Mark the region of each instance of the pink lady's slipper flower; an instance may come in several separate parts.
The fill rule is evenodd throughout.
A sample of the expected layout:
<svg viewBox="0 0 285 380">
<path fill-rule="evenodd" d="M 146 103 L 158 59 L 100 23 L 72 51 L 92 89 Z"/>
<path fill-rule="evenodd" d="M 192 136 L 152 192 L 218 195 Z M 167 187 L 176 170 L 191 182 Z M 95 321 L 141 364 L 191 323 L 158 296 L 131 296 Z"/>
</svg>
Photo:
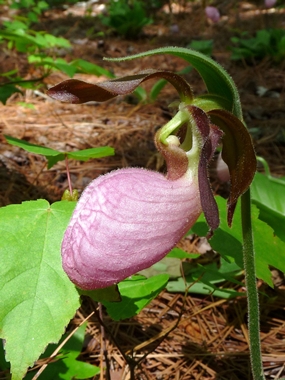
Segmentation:
<svg viewBox="0 0 285 380">
<path fill-rule="evenodd" d="M 243 125 L 227 111 L 209 109 L 208 116 L 202 109 L 195 105 L 190 87 L 186 81 L 177 74 L 164 71 L 147 71 L 128 77 L 121 78 L 95 85 L 75 80 L 65 81 L 49 90 L 48 94 L 55 99 L 76 103 L 107 100 L 118 95 L 130 93 L 143 81 L 152 78 L 164 78 L 174 85 L 182 100 L 177 113 L 169 122 L 158 131 L 155 137 L 156 146 L 164 157 L 167 165 L 167 174 L 163 175 L 157 172 L 136 168 L 120 169 L 99 177 L 88 185 L 79 200 L 63 238 L 62 247 L 62 265 L 69 278 L 79 287 L 88 290 L 110 286 L 141 270 L 150 266 L 164 257 L 176 244 L 195 222 L 203 210 L 211 232 L 219 226 L 218 210 L 208 179 L 208 165 L 224 133 L 210 119 L 209 114 L 228 131 L 234 123 L 244 147 L 248 143 L 243 131 Z M 249 179 L 243 179 L 240 172 L 244 169 L 245 161 L 243 156 L 234 156 L 228 148 L 224 157 L 229 166 L 233 191 L 229 200 L 229 223 L 238 197 L 248 186 Z M 179 131 L 183 126 L 184 136 L 180 141 Z M 230 135 L 229 144 L 233 141 Z M 229 145 L 226 138 L 225 146 Z"/>
<path fill-rule="evenodd" d="M 265 0 L 264 3 L 266 8 L 270 8 L 274 7 L 275 3 L 276 5 L 277 0 Z"/>
<path fill-rule="evenodd" d="M 63 268 L 73 282 L 81 288 L 86 289 L 102 288 L 114 284 L 135 273 L 150 266 L 164 257 L 177 243 L 196 221 L 202 210 L 199 188 L 198 170 L 200 153 L 203 146 L 203 139 L 198 137 L 199 133 L 197 129 L 193 136 L 193 143 L 188 155 L 179 147 L 180 143 L 177 137 L 172 135 L 166 138 L 167 146 L 158 143 L 158 147 L 166 159 L 169 168 L 167 177 L 154 171 L 137 168 L 120 169 L 99 177 L 89 184 L 81 196 L 64 236 L 62 247 Z M 203 118 L 209 125 L 209 119 L 203 112 L 197 109 L 190 110 L 199 118 Z M 216 145 L 221 135 L 220 131 L 216 131 L 218 139 L 213 138 L 212 142 Z M 216 146 L 208 152 L 211 156 Z M 189 111 L 182 111 L 188 116 Z"/>
<path fill-rule="evenodd" d="M 206 6 L 205 11 L 206 17 L 214 23 L 217 23 L 220 19 L 220 13 L 218 9 L 216 7 L 212 6 Z"/>
</svg>

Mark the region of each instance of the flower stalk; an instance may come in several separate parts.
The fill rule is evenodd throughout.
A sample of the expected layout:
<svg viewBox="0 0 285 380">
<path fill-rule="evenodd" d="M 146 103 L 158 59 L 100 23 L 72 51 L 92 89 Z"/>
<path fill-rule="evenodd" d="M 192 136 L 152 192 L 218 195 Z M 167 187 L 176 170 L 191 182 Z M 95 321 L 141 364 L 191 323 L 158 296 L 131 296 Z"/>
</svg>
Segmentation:
<svg viewBox="0 0 285 380">
<path fill-rule="evenodd" d="M 255 254 L 254 251 L 253 236 L 251 218 L 251 208 L 250 189 L 248 189 L 245 194 L 242 195 L 241 200 L 241 216 L 242 224 L 243 246 L 243 256 L 245 275 L 245 280 L 247 296 L 248 310 L 248 324 L 250 356 L 253 379 L 256 380 L 265 380 L 263 373 L 263 369 L 261 352 L 260 329 L 259 301 L 258 296 L 258 290 L 256 284 Z"/>
</svg>

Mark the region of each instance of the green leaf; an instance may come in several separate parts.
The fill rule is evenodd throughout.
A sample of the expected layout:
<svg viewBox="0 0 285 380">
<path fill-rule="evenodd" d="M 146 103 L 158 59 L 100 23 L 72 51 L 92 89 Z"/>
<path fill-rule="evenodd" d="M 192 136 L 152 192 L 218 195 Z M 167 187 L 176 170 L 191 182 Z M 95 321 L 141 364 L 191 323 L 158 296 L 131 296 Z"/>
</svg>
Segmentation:
<svg viewBox="0 0 285 380">
<path fill-rule="evenodd" d="M 284 200 L 285 188 L 285 179 L 281 179 L 272 177 L 269 172 L 265 175 L 260 173 L 256 173 L 254 180 L 251 187 L 251 194 L 253 203 L 257 205 L 260 210 L 260 219 L 270 225 L 274 230 L 277 236 L 285 242 L 285 204 Z"/>
<path fill-rule="evenodd" d="M 117 302 L 121 301 L 121 297 L 117 285 L 113 285 L 106 288 L 92 290 L 90 291 L 88 290 L 78 289 L 79 294 L 83 295 L 88 296 L 97 302 L 101 302 L 105 301 L 112 302 Z"/>
<path fill-rule="evenodd" d="M 192 40 L 188 47 L 189 48 L 204 54 L 209 57 L 212 55 L 213 47 L 213 40 Z"/>
<path fill-rule="evenodd" d="M 210 58 L 200 53 L 190 49 L 175 47 L 164 47 L 121 58 L 104 58 L 105 60 L 114 61 L 123 61 L 135 59 L 158 54 L 170 54 L 182 58 L 192 65 L 199 73 L 202 77 L 205 83 L 209 93 L 218 95 L 226 99 L 228 99 L 232 107 L 231 111 L 240 119 L 242 120 L 242 111 L 238 91 L 235 84 L 229 75 L 220 65 Z"/>
<path fill-rule="evenodd" d="M 0 341 L 0 371 L 5 371 L 10 369 L 10 365 L 9 364 L 5 359 L 4 342 L 1 338 Z"/>
<path fill-rule="evenodd" d="M 30 22 L 37 23 L 39 22 L 39 20 L 36 13 L 31 11 L 29 12 L 28 12 L 27 16 Z"/>
<path fill-rule="evenodd" d="M 263 280 L 273 287 L 273 284 L 270 269 L 269 271 L 269 266 L 272 266 L 278 269 L 285 274 L 285 259 L 284 255 L 285 249 L 285 243 L 276 236 L 274 235 L 274 231 L 269 225 L 258 219 L 259 211 L 257 207 L 253 205 L 252 210 L 254 242 L 254 246 L 256 254 L 256 269 L 257 277 Z M 282 226 L 284 229 L 284 218 Z"/>
<path fill-rule="evenodd" d="M 47 2 L 43 1 L 38 1 L 37 3 L 37 7 L 42 10 L 44 10 L 48 8 L 49 6 Z"/>
<path fill-rule="evenodd" d="M 164 289 L 168 281 L 169 276 L 165 274 L 161 274 L 147 279 L 145 277 L 137 275 L 127 279 L 123 281 L 118 284 L 120 293 L 122 298 L 122 301 L 118 303 L 103 302 L 104 306 L 105 306 L 110 317 L 115 320 L 120 320 L 129 318 L 137 314 L 153 299 Z"/>
<path fill-rule="evenodd" d="M 85 362 L 77 360 L 77 358 L 80 354 L 82 350 L 85 336 L 86 322 L 75 332 L 61 349 L 54 362 L 49 363 L 47 367 L 39 377 L 39 379 L 44 380 L 50 379 L 51 380 L 58 380 L 62 379 L 66 380 L 75 379 L 86 379 L 94 376 L 100 372 L 100 368 L 97 367 Z M 60 341 L 58 345 L 49 345 L 47 349 L 41 358 L 47 358 L 54 352 L 57 347 L 67 336 L 67 334 L 65 334 Z M 35 377 L 36 369 L 27 374 L 24 380 L 31 380 Z"/>
<path fill-rule="evenodd" d="M 7 141 L 12 145 L 22 148 L 27 151 L 31 153 L 43 155 L 47 158 L 48 162 L 48 168 L 50 168 L 59 161 L 64 160 L 65 158 L 65 154 L 59 151 L 34 144 L 32 144 L 26 141 L 22 140 L 6 135 L 4 135 Z"/>
<path fill-rule="evenodd" d="M 229 227 L 227 223 L 227 213 L 226 200 L 220 197 L 215 197 L 219 209 L 220 219 L 220 224 L 218 229 L 214 232 L 213 236 L 209 242 L 212 248 L 220 254 L 226 261 L 231 262 L 235 262 L 240 269 L 243 269 L 242 249 L 242 245 L 241 224 L 241 217 L 239 213 L 235 213 L 233 220 L 232 227 Z M 203 215 L 201 215 L 198 220 L 192 228 L 191 231 L 195 233 L 200 236 L 206 236 L 207 232 L 207 225 Z"/>
<path fill-rule="evenodd" d="M 60 248 L 63 235 L 75 206 L 75 202 L 57 202 L 50 206 L 48 202 L 44 200 L 25 202 L 20 205 L 11 205 L 0 209 L 0 233 L 1 237 L 0 246 L 1 255 L 0 264 L 0 297 L 1 301 L 0 314 L 0 327 L 1 337 L 6 340 L 5 348 L 6 358 L 11 364 L 12 380 L 18 380 L 22 379 L 28 367 L 32 365 L 50 342 L 58 342 L 66 326 L 79 306 L 79 297 L 76 288 L 70 281 L 62 268 L 61 261 Z"/>
<path fill-rule="evenodd" d="M 139 102 L 145 102 L 147 98 L 147 93 L 145 89 L 139 86 L 139 87 L 136 88 L 133 93 L 138 98 Z"/>
<path fill-rule="evenodd" d="M 34 54 L 28 56 L 28 62 L 31 63 L 35 64 L 37 66 L 43 66 L 46 68 L 53 68 L 63 72 L 69 76 L 69 77 L 73 77 L 74 75 L 77 71 L 76 67 L 72 65 L 63 59 L 62 58 L 58 58 L 55 60 L 50 57 L 43 57 L 40 55 Z"/>
<path fill-rule="evenodd" d="M 10 97 L 13 94 L 17 92 L 21 93 L 21 92 L 16 86 L 9 84 L 5 84 L 7 85 L 1 85 L 0 88 L 0 101 L 5 105 L 7 101 Z"/>
<path fill-rule="evenodd" d="M 13 69 L 15 70 L 9 70 L 8 72 L 2 73 L 1 72 L 0 76 L 6 77 L 10 78 L 8 77 L 12 77 L 12 76 L 17 74 L 18 73 L 18 69 Z"/>
<path fill-rule="evenodd" d="M 151 101 L 155 101 L 157 98 L 159 94 L 166 85 L 167 83 L 168 82 L 164 79 L 160 79 L 155 83 L 151 89 L 150 93 L 150 97 Z"/>
<path fill-rule="evenodd" d="M 88 74 L 92 74 L 98 76 L 105 76 L 111 78 L 115 77 L 114 76 L 111 72 L 99 66 L 85 60 L 81 59 L 77 59 L 69 63 L 71 65 L 77 68 L 77 72 L 78 70 L 80 71 Z"/>
<path fill-rule="evenodd" d="M 150 267 L 139 272 L 139 274 L 144 276 L 147 278 L 163 273 L 168 275 L 170 279 L 176 279 L 181 277 L 181 260 L 186 259 L 194 259 L 201 256 L 198 254 L 190 254 L 184 251 L 179 248 L 175 248 L 170 252 L 162 259 L 158 262 L 154 264 Z"/>
<path fill-rule="evenodd" d="M 42 58 L 38 61 L 38 65 L 47 67 L 54 68 L 65 73 L 66 74 L 70 77 L 73 77 L 74 75 L 77 71 L 76 67 L 73 66 L 68 63 L 68 62 L 61 58 L 57 58 L 56 60 L 51 59 L 50 57 L 45 57 L 47 58 Z"/>
<path fill-rule="evenodd" d="M 238 292 L 233 289 L 227 288 L 219 288 L 215 285 L 216 279 L 214 275 L 210 276 L 212 277 L 207 276 L 203 277 L 203 281 L 193 283 L 194 279 L 188 278 L 186 284 L 183 278 L 179 278 L 175 281 L 170 281 L 167 286 L 167 290 L 170 292 L 176 292 L 174 293 L 180 292 L 185 293 L 186 287 L 189 289 L 189 293 L 199 294 L 206 295 L 211 295 L 222 298 L 227 299 L 239 296 L 244 296 L 244 293 Z M 218 281 L 219 283 L 221 280 L 220 275 Z M 201 271 L 200 276 L 204 273 Z"/>
<path fill-rule="evenodd" d="M 206 295 L 211 294 L 223 298 L 229 298 L 244 294 L 231 289 L 223 288 L 218 288 L 217 285 L 223 282 L 227 281 L 235 283 L 240 283 L 235 280 L 235 276 L 240 272 L 240 268 L 234 263 L 229 263 L 222 259 L 221 260 L 221 264 L 219 269 L 216 262 L 204 266 L 198 265 L 198 266 L 192 263 L 184 262 L 183 265 L 184 278 L 180 277 L 174 281 L 168 281 L 167 290 L 171 292 L 185 292 L 188 288 L 190 293 L 193 293 Z"/>
<path fill-rule="evenodd" d="M 285 243 L 281 241 L 278 237 L 274 235 L 272 228 L 259 219 L 259 212 L 256 206 L 252 206 L 252 220 L 254 240 L 254 245 L 256 264 L 256 276 L 264 281 L 271 286 L 273 285 L 269 266 L 272 266 L 284 272 L 285 272 L 285 260 L 282 252 L 285 252 Z M 220 213 L 221 222 L 219 228 L 215 231 L 213 236 L 210 241 L 211 247 L 220 254 L 224 259 L 230 263 L 235 263 L 241 270 L 243 267 L 242 248 L 241 218 L 239 213 L 236 213 L 233 219 L 233 223 L 232 228 L 228 227 L 226 220 L 227 209 L 225 200 L 220 197 L 216 197 Z M 202 215 L 196 224 L 192 227 L 192 231 L 201 236 L 206 235 L 207 227 Z"/>
<path fill-rule="evenodd" d="M 22 140 L 6 135 L 5 136 L 6 140 L 12 145 L 22 148 L 27 151 L 31 153 L 43 155 L 47 158 L 48 162 L 48 168 L 50 168 L 58 162 L 64 160 L 66 156 L 69 158 L 78 160 L 85 161 L 92 158 L 99 158 L 114 155 L 114 149 L 108 146 L 104 147 L 92 148 L 78 151 L 68 152 L 64 152 L 58 151 L 53 149 L 30 143 L 24 140 Z"/>
<path fill-rule="evenodd" d="M 166 287 L 169 292 L 185 292 L 188 288 L 190 293 L 202 294 L 206 295 L 213 294 L 218 297 L 227 298 L 244 295 L 232 289 L 223 288 L 219 289 L 217 285 L 223 282 L 227 281 L 235 283 L 240 283 L 234 278 L 241 272 L 241 268 L 234 261 L 230 262 L 221 258 L 219 269 L 216 263 L 212 263 L 202 266 L 194 260 L 190 262 L 188 261 L 181 262 L 179 258 L 189 258 L 189 254 L 183 251 L 178 248 L 174 248 L 171 252 L 171 259 L 167 256 L 159 262 L 155 264 L 151 267 L 139 273 L 146 275 L 154 275 L 160 273 L 167 273 L 171 276 Z M 190 258 L 195 258 L 200 257 L 200 254 L 192 254 Z M 182 264 L 183 278 L 181 275 L 181 266 Z M 208 229 L 206 225 L 205 233 L 207 233 Z"/>
<path fill-rule="evenodd" d="M 56 47 L 71 48 L 71 46 L 70 42 L 66 39 L 62 37 L 56 37 L 53 35 L 46 33 L 45 32 L 44 37 L 46 41 L 49 46 L 53 47 L 58 46 Z"/>
<path fill-rule="evenodd" d="M 139 274 L 145 276 L 146 278 L 150 278 L 154 276 L 162 274 L 166 274 L 168 275 L 170 279 L 177 278 L 181 276 L 181 260 L 176 258 L 166 256 L 158 262 L 154 264 L 150 267 L 143 270 L 139 272 Z"/>
<path fill-rule="evenodd" d="M 219 109 L 223 109 L 229 111 L 231 110 L 231 103 L 226 99 L 218 95 L 208 94 L 204 94 L 194 99 L 192 104 L 196 106 L 197 107 L 202 108 L 204 112 L 208 112 Z"/>
<path fill-rule="evenodd" d="M 104 147 L 92 148 L 88 149 L 70 152 L 66 153 L 67 157 L 73 159 L 84 161 L 87 161 L 88 159 L 95 158 L 100 158 L 114 155 L 115 153 L 113 148 L 106 146 Z"/>
<path fill-rule="evenodd" d="M 17 105 L 19 105 L 25 108 L 29 109 L 33 109 L 33 110 L 35 109 L 35 105 L 31 103 L 21 102 L 17 102 Z"/>
<path fill-rule="evenodd" d="M 10 21 L 4 21 L 3 24 L 7 29 L 12 31 L 13 30 L 23 29 L 22 30 L 28 29 L 28 27 L 27 23 L 25 23 L 19 20 L 12 20 L 14 21 L 8 20 Z M 1 35 L 1 31 L 0 33 Z"/>
<path fill-rule="evenodd" d="M 72 66 L 66 62 L 65 63 L 59 62 L 55 62 L 53 63 L 49 63 L 49 66 L 53 67 L 66 74 L 70 77 L 73 77 L 76 72 L 77 71 L 75 67 Z"/>
<path fill-rule="evenodd" d="M 170 258 L 185 259 L 192 259 L 200 257 L 200 254 L 194 253 L 190 253 L 186 252 L 181 249 L 176 247 L 177 248 L 174 248 L 168 253 L 166 257 Z"/>
<path fill-rule="evenodd" d="M 45 155 L 48 161 L 48 166 L 47 164 L 48 169 L 49 169 L 57 163 L 57 162 L 62 161 L 65 159 L 65 155 L 61 154 L 59 155 L 53 156 L 49 156 Z"/>
<path fill-rule="evenodd" d="M 65 356 L 62 361 L 66 366 L 68 368 L 67 372 L 60 374 L 60 379 L 68 380 L 73 379 L 86 379 L 94 376 L 100 372 L 100 368 L 85 362 L 76 360 L 80 354 L 83 346 L 85 334 L 86 324 L 85 324 L 80 327 L 68 341 L 64 346 L 61 351 Z"/>
</svg>

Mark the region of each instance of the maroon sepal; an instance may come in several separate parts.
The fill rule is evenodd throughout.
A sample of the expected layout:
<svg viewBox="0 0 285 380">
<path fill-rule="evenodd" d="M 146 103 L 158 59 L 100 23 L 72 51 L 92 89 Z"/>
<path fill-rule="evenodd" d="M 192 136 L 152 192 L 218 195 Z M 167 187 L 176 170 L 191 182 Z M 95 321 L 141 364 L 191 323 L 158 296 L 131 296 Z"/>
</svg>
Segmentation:
<svg viewBox="0 0 285 380">
<path fill-rule="evenodd" d="M 210 184 L 208 176 L 208 166 L 218 145 L 224 133 L 216 126 L 210 123 L 210 120 L 206 113 L 201 109 L 194 106 L 188 106 L 187 109 L 191 114 L 200 133 L 202 138 L 203 144 L 200 157 L 198 169 L 198 179 L 200 196 L 202 208 L 207 222 L 211 230 L 217 229 L 219 225 L 219 212 Z"/>
<path fill-rule="evenodd" d="M 181 101 L 189 101 L 194 97 L 189 83 L 179 75 L 172 72 L 161 70 L 146 70 L 134 75 L 127 76 L 95 84 L 88 83 L 77 79 L 70 79 L 62 82 L 55 86 L 50 88 L 46 93 L 53 99 L 65 102 L 77 104 L 84 103 L 91 101 L 103 102 L 119 95 L 126 95 L 131 93 L 143 82 L 150 79 L 164 79 L 173 85 L 178 92 L 181 99 Z"/>
<path fill-rule="evenodd" d="M 228 201 L 228 225 L 231 225 L 234 212 L 238 199 L 249 187 L 255 174 L 256 168 L 256 157 L 251 137 L 245 125 L 236 117 L 228 111 L 218 109 L 208 112 L 211 118 L 211 119 L 224 133 L 223 140 L 222 157 L 228 166 L 230 174 L 230 195 Z"/>
</svg>

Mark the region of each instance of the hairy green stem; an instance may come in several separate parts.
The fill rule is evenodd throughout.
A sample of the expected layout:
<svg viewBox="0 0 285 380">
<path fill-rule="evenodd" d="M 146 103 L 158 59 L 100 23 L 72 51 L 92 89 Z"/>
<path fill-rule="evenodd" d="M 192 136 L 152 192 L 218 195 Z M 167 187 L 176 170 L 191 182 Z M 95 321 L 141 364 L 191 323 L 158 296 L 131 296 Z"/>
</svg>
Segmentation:
<svg viewBox="0 0 285 380">
<path fill-rule="evenodd" d="M 248 323 L 250 358 L 253 377 L 254 380 L 265 380 L 263 369 L 261 352 L 260 331 L 259 310 L 258 289 L 257 291 L 256 281 L 255 258 L 254 253 L 253 238 L 251 218 L 251 208 L 250 189 L 248 189 L 246 193 L 241 197 L 241 213 L 242 223 L 243 245 L 243 255 L 245 274 L 246 287 L 247 291 L 248 313 Z"/>
</svg>

